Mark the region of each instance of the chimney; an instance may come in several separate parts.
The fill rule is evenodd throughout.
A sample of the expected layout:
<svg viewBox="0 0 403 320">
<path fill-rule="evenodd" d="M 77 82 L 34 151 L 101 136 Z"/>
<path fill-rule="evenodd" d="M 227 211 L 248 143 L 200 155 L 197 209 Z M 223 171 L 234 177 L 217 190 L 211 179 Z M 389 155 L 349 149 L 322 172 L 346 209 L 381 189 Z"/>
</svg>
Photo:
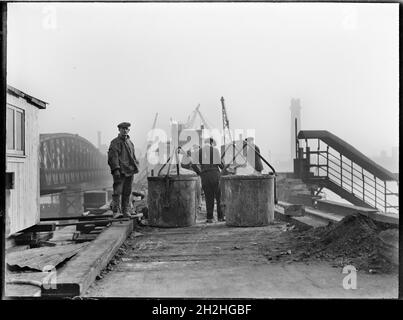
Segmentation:
<svg viewBox="0 0 403 320">
<path fill-rule="evenodd" d="M 296 152 L 296 138 L 297 140 L 295 129 L 295 122 L 297 122 L 297 131 L 301 131 L 301 104 L 300 99 L 296 99 L 292 98 L 291 101 L 290 112 L 291 110 L 291 142 L 290 140 L 291 148 L 291 159 L 295 159 L 297 157 Z"/>
</svg>

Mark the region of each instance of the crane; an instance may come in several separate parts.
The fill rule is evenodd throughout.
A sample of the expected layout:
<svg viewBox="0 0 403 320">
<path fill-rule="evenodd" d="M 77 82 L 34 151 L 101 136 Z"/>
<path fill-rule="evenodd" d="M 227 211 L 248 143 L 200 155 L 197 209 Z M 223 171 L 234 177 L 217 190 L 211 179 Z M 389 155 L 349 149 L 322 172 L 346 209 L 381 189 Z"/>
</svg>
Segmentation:
<svg viewBox="0 0 403 320">
<path fill-rule="evenodd" d="M 222 97 L 221 96 L 222 112 L 223 125 L 224 143 L 225 146 L 226 142 L 225 144 L 225 139 L 226 135 L 225 132 L 227 129 L 230 138 L 232 143 L 232 141 L 233 141 L 230 130 L 229 125 L 229 121 L 225 106 L 224 102 L 224 98 Z"/>
<path fill-rule="evenodd" d="M 153 122 L 152 129 L 155 129 L 156 124 L 158 116 L 158 111 L 155 115 L 154 121 Z"/>
<path fill-rule="evenodd" d="M 207 122 L 203 115 L 201 113 L 199 109 L 200 105 L 196 108 L 196 111 L 202 121 L 203 125 L 208 129 L 210 129 L 210 127 Z"/>
<path fill-rule="evenodd" d="M 195 121 L 197 113 L 196 111 L 200 106 L 200 105 L 199 103 L 195 110 L 192 111 L 192 112 L 189 116 L 187 121 L 184 125 L 185 128 L 189 128 L 192 127 Z"/>
<path fill-rule="evenodd" d="M 200 104 L 199 103 L 195 109 L 188 118 L 188 119 L 185 125 L 184 124 L 184 128 L 189 128 L 193 127 L 197 114 L 199 116 L 201 120 L 203 125 L 208 129 L 210 129 L 210 127 L 202 114 L 199 109 L 200 108 Z"/>
</svg>

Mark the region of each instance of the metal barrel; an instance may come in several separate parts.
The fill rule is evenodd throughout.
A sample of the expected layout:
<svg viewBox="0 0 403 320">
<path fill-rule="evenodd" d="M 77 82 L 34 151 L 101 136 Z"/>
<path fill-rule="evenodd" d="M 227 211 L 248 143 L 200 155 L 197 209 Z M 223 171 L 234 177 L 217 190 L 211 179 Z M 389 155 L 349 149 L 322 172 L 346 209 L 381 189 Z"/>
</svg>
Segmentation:
<svg viewBox="0 0 403 320">
<path fill-rule="evenodd" d="M 247 227 L 260 226 L 266 226 L 274 221 L 274 175 L 263 174 L 265 175 L 230 175 L 221 177 L 221 206 L 226 218 L 226 225 L 231 226 Z"/>
<path fill-rule="evenodd" d="M 197 189 L 199 177 L 195 175 L 176 175 L 174 176 L 162 176 L 148 177 L 148 191 L 149 225 L 157 227 L 182 227 L 191 226 L 196 223 L 196 216 L 199 203 L 198 202 Z"/>
</svg>

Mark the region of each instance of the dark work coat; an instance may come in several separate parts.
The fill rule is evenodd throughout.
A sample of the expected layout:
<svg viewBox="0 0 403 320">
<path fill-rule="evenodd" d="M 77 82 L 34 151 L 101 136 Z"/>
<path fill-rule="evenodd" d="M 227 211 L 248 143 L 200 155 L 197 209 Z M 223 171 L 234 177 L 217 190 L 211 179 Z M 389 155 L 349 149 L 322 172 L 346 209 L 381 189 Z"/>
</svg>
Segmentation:
<svg viewBox="0 0 403 320">
<path fill-rule="evenodd" d="M 223 169 L 223 165 L 221 161 L 221 157 L 219 149 L 210 145 L 204 145 L 202 148 L 196 151 L 195 156 L 199 163 L 201 171 L 201 173 L 204 173 L 209 171 L 213 171 L 220 172 L 220 169 Z"/>
<path fill-rule="evenodd" d="M 134 149 L 134 145 L 129 136 L 125 137 L 119 134 L 118 137 L 112 140 L 108 152 L 108 164 L 110 167 L 112 174 L 114 170 L 119 169 L 122 174 L 129 176 L 139 172 L 137 165 L 137 161 Z"/>
</svg>

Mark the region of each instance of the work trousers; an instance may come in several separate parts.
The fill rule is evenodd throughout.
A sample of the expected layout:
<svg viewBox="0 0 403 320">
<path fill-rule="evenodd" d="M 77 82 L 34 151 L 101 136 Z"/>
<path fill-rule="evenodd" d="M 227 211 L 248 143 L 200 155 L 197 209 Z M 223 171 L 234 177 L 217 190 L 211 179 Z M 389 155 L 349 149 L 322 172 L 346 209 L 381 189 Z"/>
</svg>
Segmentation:
<svg viewBox="0 0 403 320">
<path fill-rule="evenodd" d="M 196 184 L 196 193 L 197 209 L 198 211 L 196 212 L 199 212 L 201 207 L 201 190 L 202 188 L 201 183 L 201 179 L 198 178 Z"/>
<path fill-rule="evenodd" d="M 127 176 L 122 175 L 118 176 L 113 175 L 113 181 L 112 208 L 113 212 L 119 212 L 120 199 L 121 201 L 121 207 L 123 213 L 128 213 L 130 206 L 130 197 L 132 189 L 133 175 Z"/>
<path fill-rule="evenodd" d="M 214 205 L 214 200 L 216 200 L 217 206 L 217 218 L 222 219 L 223 217 L 220 200 L 221 201 L 220 179 L 221 173 L 215 170 L 210 170 L 212 171 L 202 172 L 201 175 L 202 187 L 205 195 L 206 203 L 207 215 L 207 219 L 213 219 Z"/>
</svg>

